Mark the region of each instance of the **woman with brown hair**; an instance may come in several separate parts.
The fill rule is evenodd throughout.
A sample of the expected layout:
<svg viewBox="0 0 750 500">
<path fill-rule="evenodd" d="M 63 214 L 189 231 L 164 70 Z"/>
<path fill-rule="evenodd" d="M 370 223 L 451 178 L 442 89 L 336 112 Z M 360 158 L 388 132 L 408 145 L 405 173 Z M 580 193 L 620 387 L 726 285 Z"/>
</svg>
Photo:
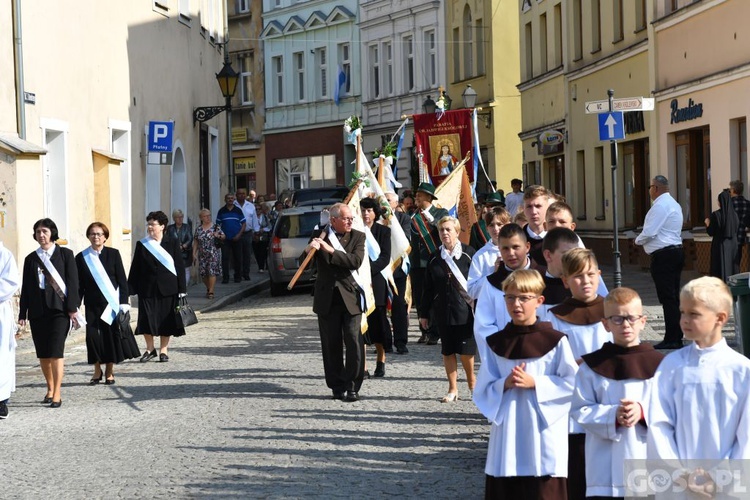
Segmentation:
<svg viewBox="0 0 750 500">
<path fill-rule="evenodd" d="M 88 227 L 86 233 L 91 245 L 76 256 L 76 261 L 79 279 L 79 294 L 85 304 L 86 320 L 86 339 L 88 363 L 95 365 L 94 374 L 88 385 L 98 385 L 104 376 L 105 385 L 115 385 L 114 364 L 140 356 L 139 349 L 131 330 L 120 328 L 122 317 L 127 316 L 129 322 L 129 302 L 128 286 L 121 256 L 118 250 L 104 246 L 109 236 L 109 230 L 103 222 L 93 222 Z M 101 364 L 105 364 L 105 372 L 102 371 Z"/>
</svg>

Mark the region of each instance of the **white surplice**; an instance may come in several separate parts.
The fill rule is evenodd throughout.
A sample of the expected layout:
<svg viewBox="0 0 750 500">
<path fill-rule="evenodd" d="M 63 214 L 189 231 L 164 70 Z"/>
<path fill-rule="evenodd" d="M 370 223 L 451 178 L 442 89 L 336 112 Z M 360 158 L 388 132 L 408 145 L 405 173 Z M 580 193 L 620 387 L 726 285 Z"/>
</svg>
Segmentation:
<svg viewBox="0 0 750 500">
<path fill-rule="evenodd" d="M 750 459 L 750 360 L 735 351 L 723 339 L 715 345 L 701 350 L 696 344 L 689 345 L 666 356 L 655 373 L 649 412 L 648 459 Z"/>
<path fill-rule="evenodd" d="M 473 395 L 474 403 L 491 424 L 485 473 L 494 477 L 539 476 L 567 477 L 568 449 L 567 424 L 573 387 L 577 366 L 567 339 L 563 337 L 554 348 L 541 357 L 526 359 L 507 359 L 499 356 L 487 348 L 490 354 L 483 358 Z M 536 387 L 532 389 L 513 388 L 503 391 L 505 380 L 515 366 L 526 363 L 525 371 L 534 378 Z"/>
<path fill-rule="evenodd" d="M 494 272 L 495 268 L 495 263 L 500 256 L 500 252 L 498 246 L 494 245 L 492 241 L 489 241 L 477 251 L 472 258 L 467 280 L 468 284 L 468 293 L 474 300 L 478 299 L 481 287 L 486 286 L 486 280 L 480 279 Z"/>
<path fill-rule="evenodd" d="M 591 353 L 600 349 L 605 342 L 612 342 L 612 334 L 606 331 L 602 322 L 591 325 L 578 325 L 562 320 L 549 311 L 546 320 L 552 323 L 553 328 L 567 335 L 575 359 L 579 360 L 583 355 Z M 585 432 L 583 428 L 571 417 L 569 424 L 569 432 L 572 434 L 581 434 Z"/>
<path fill-rule="evenodd" d="M 16 344 L 15 335 L 17 328 L 12 306 L 12 297 L 19 287 L 20 281 L 18 269 L 12 253 L 0 243 L 0 401 L 7 400 L 15 389 L 15 356 Z"/>
<path fill-rule="evenodd" d="M 508 313 L 504 298 L 505 295 L 503 291 L 498 289 L 488 282 L 486 277 L 479 279 L 482 282 L 479 288 L 479 295 L 475 304 L 474 325 L 473 325 L 476 344 L 480 359 L 485 359 L 489 354 L 485 339 L 489 336 L 503 329 L 511 320 L 510 314 Z"/>
<path fill-rule="evenodd" d="M 597 374 L 583 362 L 577 374 L 571 409 L 571 416 L 586 432 L 585 444 L 587 496 L 621 497 L 625 496 L 624 461 L 630 459 L 646 459 L 647 427 L 640 423 L 632 427 L 616 427 L 616 415 L 621 399 L 639 401 L 645 416 L 648 412 L 648 402 L 653 378 L 647 380 L 635 379 L 615 380 Z"/>
</svg>

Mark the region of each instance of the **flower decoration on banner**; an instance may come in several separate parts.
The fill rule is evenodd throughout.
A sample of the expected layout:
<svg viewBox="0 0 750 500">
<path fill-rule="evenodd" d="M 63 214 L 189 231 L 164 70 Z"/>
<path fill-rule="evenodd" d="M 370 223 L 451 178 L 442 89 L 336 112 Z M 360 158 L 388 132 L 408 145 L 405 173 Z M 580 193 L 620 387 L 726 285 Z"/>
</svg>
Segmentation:
<svg viewBox="0 0 750 500">
<path fill-rule="evenodd" d="M 361 180 L 366 187 L 370 187 L 370 180 L 367 174 L 355 170 L 352 174 L 352 178 L 348 186 L 351 189 Z"/>
<path fill-rule="evenodd" d="M 381 148 L 377 148 L 373 153 L 373 159 L 376 163 L 381 155 L 385 156 L 387 158 L 391 157 L 392 158 L 396 157 L 397 148 L 397 144 L 393 142 L 388 142 Z"/>
<path fill-rule="evenodd" d="M 359 117 L 353 115 L 345 120 L 344 125 L 344 129 L 347 135 L 347 140 L 352 144 L 356 144 L 356 137 L 361 134 L 362 125 Z"/>
</svg>

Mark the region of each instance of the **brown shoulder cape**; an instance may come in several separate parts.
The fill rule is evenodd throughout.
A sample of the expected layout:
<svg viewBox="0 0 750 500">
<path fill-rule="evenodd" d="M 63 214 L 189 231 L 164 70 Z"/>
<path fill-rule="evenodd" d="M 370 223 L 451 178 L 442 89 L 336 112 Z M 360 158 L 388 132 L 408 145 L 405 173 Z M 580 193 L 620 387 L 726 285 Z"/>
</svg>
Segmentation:
<svg viewBox="0 0 750 500">
<path fill-rule="evenodd" d="M 564 334 L 552 328 L 552 323 L 537 321 L 533 326 L 519 326 L 509 322 L 503 330 L 489 336 L 486 340 L 488 345 L 497 355 L 507 359 L 522 359 L 542 357 L 558 345 Z"/>
<path fill-rule="evenodd" d="M 549 310 L 558 318 L 569 323 L 577 325 L 590 325 L 600 322 L 604 316 L 603 304 L 604 298 L 598 295 L 595 300 L 589 303 L 583 302 L 573 298 L 569 298 L 565 300 L 560 304 Z"/>
<path fill-rule="evenodd" d="M 644 380 L 652 378 L 656 370 L 664 357 L 662 353 L 658 351 L 650 344 L 643 343 L 629 348 L 619 346 L 611 342 L 607 342 L 598 350 L 582 356 L 583 361 L 596 373 L 608 379 L 617 380 L 635 379 Z"/>
</svg>

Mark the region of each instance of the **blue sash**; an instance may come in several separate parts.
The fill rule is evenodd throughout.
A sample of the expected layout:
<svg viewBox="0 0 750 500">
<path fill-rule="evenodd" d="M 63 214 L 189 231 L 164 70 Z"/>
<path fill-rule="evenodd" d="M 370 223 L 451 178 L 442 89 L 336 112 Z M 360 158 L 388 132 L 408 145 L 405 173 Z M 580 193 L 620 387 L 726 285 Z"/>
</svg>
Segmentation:
<svg viewBox="0 0 750 500">
<path fill-rule="evenodd" d="M 153 238 L 147 237 L 140 240 L 140 241 L 147 250 L 168 270 L 174 275 L 177 276 L 176 270 L 172 256 L 157 242 Z"/>
<path fill-rule="evenodd" d="M 101 320 L 110 325 L 117 316 L 117 312 L 119 309 L 119 296 L 114 287 L 98 255 L 95 254 L 90 246 L 82 252 L 83 257 L 92 276 L 100 291 L 107 301 L 108 305 L 100 317 Z"/>
</svg>

